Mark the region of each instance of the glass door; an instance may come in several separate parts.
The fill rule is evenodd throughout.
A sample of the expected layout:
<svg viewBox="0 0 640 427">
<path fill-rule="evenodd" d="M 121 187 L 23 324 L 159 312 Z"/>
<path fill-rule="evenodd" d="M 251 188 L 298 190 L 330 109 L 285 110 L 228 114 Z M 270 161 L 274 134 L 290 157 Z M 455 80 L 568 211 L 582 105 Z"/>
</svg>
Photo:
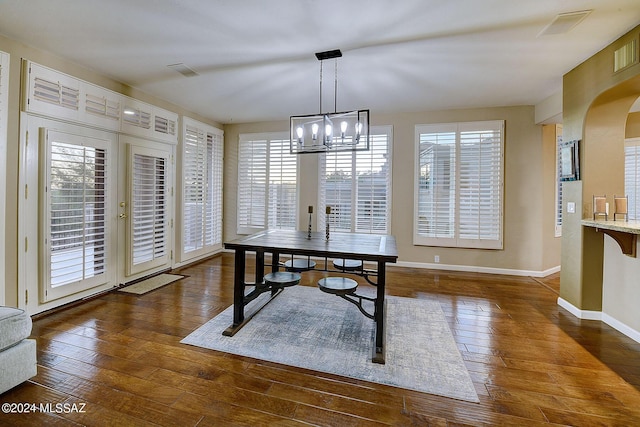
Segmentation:
<svg viewBox="0 0 640 427">
<path fill-rule="evenodd" d="M 126 202 L 120 202 L 120 218 L 126 220 L 126 277 L 171 266 L 171 228 L 172 216 L 171 201 L 172 197 L 171 170 L 171 152 L 160 149 L 128 144 L 127 198 Z"/>
</svg>

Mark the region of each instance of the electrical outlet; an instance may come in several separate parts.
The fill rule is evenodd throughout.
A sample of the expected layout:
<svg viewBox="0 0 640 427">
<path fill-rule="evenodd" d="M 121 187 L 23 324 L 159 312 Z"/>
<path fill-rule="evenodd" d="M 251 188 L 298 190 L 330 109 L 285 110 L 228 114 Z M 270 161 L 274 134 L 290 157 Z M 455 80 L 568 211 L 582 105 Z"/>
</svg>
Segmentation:
<svg viewBox="0 0 640 427">
<path fill-rule="evenodd" d="M 439 255 L 435 255 L 434 257 L 434 261 L 435 263 L 439 263 L 440 262 L 440 258 Z"/>
</svg>

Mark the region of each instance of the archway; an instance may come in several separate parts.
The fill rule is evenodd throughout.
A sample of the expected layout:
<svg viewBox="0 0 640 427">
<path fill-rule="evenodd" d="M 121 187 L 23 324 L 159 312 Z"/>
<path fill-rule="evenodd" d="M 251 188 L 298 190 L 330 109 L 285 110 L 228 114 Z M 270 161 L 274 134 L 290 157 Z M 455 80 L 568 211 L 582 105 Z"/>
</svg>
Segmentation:
<svg viewBox="0 0 640 427">
<path fill-rule="evenodd" d="M 614 194 L 621 195 L 625 193 L 625 181 L 624 169 L 625 159 L 624 144 L 629 111 L 640 95 L 640 75 L 605 91 L 596 97 L 591 104 L 585 116 L 581 151 L 582 207 L 582 218 L 590 218 L 593 212 L 592 199 L 593 195 L 606 195 L 612 200 Z M 593 227 L 582 227 L 581 274 L 581 290 L 580 306 L 581 310 L 602 311 L 604 321 L 607 315 L 606 304 L 603 308 L 603 293 L 607 280 L 605 276 L 605 237 Z M 612 264 L 623 271 L 618 272 L 618 277 L 623 281 L 629 277 L 623 270 L 640 268 L 640 259 L 635 258 L 626 260 L 619 250 L 612 256 L 621 260 L 615 260 Z M 640 292 L 626 296 L 633 298 L 640 298 Z M 636 330 L 640 330 L 640 325 L 628 325 Z M 626 313 L 619 313 L 621 317 L 628 319 Z"/>
</svg>

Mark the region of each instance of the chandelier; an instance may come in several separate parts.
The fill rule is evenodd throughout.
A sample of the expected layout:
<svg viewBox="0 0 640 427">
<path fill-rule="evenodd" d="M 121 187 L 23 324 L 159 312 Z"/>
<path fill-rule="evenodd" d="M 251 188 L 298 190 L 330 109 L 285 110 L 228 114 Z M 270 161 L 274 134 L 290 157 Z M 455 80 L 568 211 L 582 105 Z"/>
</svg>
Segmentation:
<svg viewBox="0 0 640 427">
<path fill-rule="evenodd" d="M 337 112 L 337 59 L 343 55 L 340 50 L 332 50 L 314 54 L 320 62 L 320 113 L 310 115 L 290 116 L 290 150 L 291 154 L 315 153 L 338 151 L 368 150 L 370 142 L 369 137 L 369 110 L 357 110 L 342 112 Z M 335 59 L 334 100 L 334 113 L 322 113 L 322 64 L 325 59 Z"/>
</svg>

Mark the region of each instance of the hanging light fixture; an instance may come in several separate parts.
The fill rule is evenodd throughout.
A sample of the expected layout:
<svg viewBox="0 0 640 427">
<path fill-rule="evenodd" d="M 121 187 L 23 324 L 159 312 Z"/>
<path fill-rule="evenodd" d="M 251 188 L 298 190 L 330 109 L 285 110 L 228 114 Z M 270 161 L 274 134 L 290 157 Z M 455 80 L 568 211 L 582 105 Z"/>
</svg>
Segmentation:
<svg viewBox="0 0 640 427">
<path fill-rule="evenodd" d="M 368 150 L 370 142 L 369 137 L 369 110 L 357 110 L 342 112 L 337 112 L 337 59 L 343 55 L 340 50 L 332 50 L 314 54 L 320 62 L 320 114 L 290 116 L 290 150 L 291 154 L 315 153 L 338 151 Z M 326 113 L 322 111 L 322 64 L 325 59 L 335 59 L 334 100 L 334 113 Z"/>
</svg>

